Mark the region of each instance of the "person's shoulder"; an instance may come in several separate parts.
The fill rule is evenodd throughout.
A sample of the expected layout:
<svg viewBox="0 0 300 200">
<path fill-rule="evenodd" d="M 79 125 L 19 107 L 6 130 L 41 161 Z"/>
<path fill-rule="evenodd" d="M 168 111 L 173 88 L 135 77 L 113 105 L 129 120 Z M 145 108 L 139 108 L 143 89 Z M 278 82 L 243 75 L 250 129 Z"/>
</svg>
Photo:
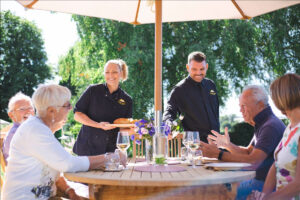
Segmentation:
<svg viewBox="0 0 300 200">
<path fill-rule="evenodd" d="M 46 132 L 44 131 L 51 133 L 50 129 L 43 123 L 41 121 L 38 117 L 34 116 L 29 117 L 26 121 L 22 123 L 18 129 L 18 132 L 19 130 L 20 134 L 27 135 L 27 134 L 31 137 L 35 136 L 41 133 L 42 132 Z"/>
<path fill-rule="evenodd" d="M 132 97 L 124 90 L 120 88 L 121 93 L 123 98 L 125 98 L 130 101 L 132 101 Z"/>
<path fill-rule="evenodd" d="M 275 126 L 278 128 L 285 129 L 286 127 L 282 120 L 279 119 L 276 115 L 272 114 L 269 119 L 270 120 L 268 120 L 270 125 Z"/>
<path fill-rule="evenodd" d="M 100 92 L 105 90 L 105 84 L 92 84 L 88 86 L 87 90 L 91 91 L 93 94 L 94 90 L 96 92 Z"/>
<path fill-rule="evenodd" d="M 178 88 L 182 88 L 186 86 L 188 82 L 187 83 L 187 78 L 185 78 L 183 79 L 176 84 L 173 88 L 174 89 Z"/>
<path fill-rule="evenodd" d="M 105 84 L 90 84 L 88 87 L 88 88 L 93 89 L 100 89 L 105 88 Z"/>
<path fill-rule="evenodd" d="M 271 115 L 270 115 L 266 121 L 262 126 L 262 131 L 265 132 L 271 132 L 269 133 L 273 135 L 276 134 L 282 135 L 286 127 L 284 123 L 276 116 L 273 114 Z"/>
<path fill-rule="evenodd" d="M 208 78 L 204 78 L 202 81 L 205 82 L 203 83 L 209 86 L 214 87 L 215 87 L 215 85 L 214 81 Z"/>
</svg>

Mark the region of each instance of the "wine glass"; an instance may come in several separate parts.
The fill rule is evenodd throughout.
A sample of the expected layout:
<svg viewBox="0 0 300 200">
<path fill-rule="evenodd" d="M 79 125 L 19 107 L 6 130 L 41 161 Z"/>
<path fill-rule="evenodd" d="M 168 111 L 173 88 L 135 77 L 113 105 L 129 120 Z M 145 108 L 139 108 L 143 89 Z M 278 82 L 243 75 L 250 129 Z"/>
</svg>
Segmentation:
<svg viewBox="0 0 300 200">
<path fill-rule="evenodd" d="M 192 165 L 194 169 L 195 167 L 195 153 L 197 149 L 198 149 L 200 145 L 200 141 L 199 132 L 197 131 L 187 131 L 186 134 L 187 136 L 186 137 L 188 142 L 187 143 L 188 146 L 192 153 Z"/>
<path fill-rule="evenodd" d="M 190 131 L 186 131 L 186 133 L 185 131 L 183 135 L 183 139 L 182 141 L 186 149 L 186 157 L 188 161 L 189 164 L 191 160 L 190 157 L 191 150 L 190 149 L 190 145 L 189 145 L 192 141 L 192 133 L 191 135 Z"/>
<path fill-rule="evenodd" d="M 183 138 L 183 142 L 184 146 L 188 149 L 190 149 L 190 145 L 189 145 L 192 141 L 192 136 L 191 131 L 186 131 L 185 133 L 184 131 Z"/>
<path fill-rule="evenodd" d="M 127 159 L 127 149 L 129 148 L 130 144 L 129 134 L 128 132 L 120 131 L 119 133 L 118 131 L 117 141 L 116 146 L 117 144 L 117 148 L 123 152 L 126 156 Z"/>
</svg>

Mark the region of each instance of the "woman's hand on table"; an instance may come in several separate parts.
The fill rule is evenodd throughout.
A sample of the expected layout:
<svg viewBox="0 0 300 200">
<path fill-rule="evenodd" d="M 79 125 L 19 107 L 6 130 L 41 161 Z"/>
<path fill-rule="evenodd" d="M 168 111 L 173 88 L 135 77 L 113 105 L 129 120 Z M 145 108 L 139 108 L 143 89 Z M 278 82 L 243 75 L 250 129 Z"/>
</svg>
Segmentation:
<svg viewBox="0 0 300 200">
<path fill-rule="evenodd" d="M 104 130 L 109 130 L 114 129 L 117 127 L 111 126 L 106 126 L 110 124 L 109 122 L 99 122 L 98 124 L 98 128 L 100 128 Z"/>
</svg>

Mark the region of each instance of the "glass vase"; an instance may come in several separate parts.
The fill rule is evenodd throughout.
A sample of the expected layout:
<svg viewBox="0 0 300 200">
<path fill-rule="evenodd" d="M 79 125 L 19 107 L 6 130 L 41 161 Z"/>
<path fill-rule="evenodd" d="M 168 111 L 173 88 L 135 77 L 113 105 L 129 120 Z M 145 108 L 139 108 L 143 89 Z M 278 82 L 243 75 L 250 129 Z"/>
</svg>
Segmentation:
<svg viewBox="0 0 300 200">
<path fill-rule="evenodd" d="M 154 163 L 153 150 L 153 140 L 152 138 L 150 139 L 146 139 L 145 142 L 145 156 L 147 164 L 152 164 Z"/>
<path fill-rule="evenodd" d="M 168 145 L 167 137 L 165 134 L 165 126 L 158 126 L 160 127 L 155 127 L 155 134 L 153 137 L 154 155 L 155 163 L 158 164 L 165 164 L 165 160 L 167 159 L 167 155 Z"/>
</svg>

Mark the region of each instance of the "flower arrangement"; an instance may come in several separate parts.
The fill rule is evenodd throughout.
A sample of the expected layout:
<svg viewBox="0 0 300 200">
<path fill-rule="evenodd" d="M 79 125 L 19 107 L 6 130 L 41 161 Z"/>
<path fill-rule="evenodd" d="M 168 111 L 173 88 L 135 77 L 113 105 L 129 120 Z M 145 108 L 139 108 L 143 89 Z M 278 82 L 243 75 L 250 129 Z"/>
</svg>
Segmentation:
<svg viewBox="0 0 300 200">
<path fill-rule="evenodd" d="M 139 139 L 143 138 L 149 140 L 147 141 L 152 141 L 152 138 L 155 133 L 154 119 L 153 118 L 149 120 L 147 120 L 143 119 L 135 123 L 136 129 L 135 131 L 139 134 Z M 171 137 L 172 138 L 176 137 L 179 133 L 183 132 L 182 121 L 184 117 L 183 115 L 180 115 L 178 118 L 171 123 L 162 123 L 162 126 L 164 126 L 165 135 Z M 133 134 L 131 137 L 131 138 L 133 141 L 135 136 Z M 139 144 L 140 144 L 140 142 L 137 138 L 136 143 Z"/>
<path fill-rule="evenodd" d="M 140 140 L 142 138 L 149 140 L 147 141 L 152 141 L 153 137 L 155 133 L 154 119 L 148 120 L 143 119 L 135 123 L 136 127 L 136 131 L 139 135 Z M 170 133 L 171 135 L 171 127 L 164 123 L 161 125 L 165 127 L 165 134 L 167 137 Z M 133 141 L 135 136 L 133 134 L 131 137 L 131 138 Z M 140 144 L 140 141 L 138 140 L 136 140 L 136 143 Z"/>
<path fill-rule="evenodd" d="M 175 137 L 179 134 L 183 132 L 184 130 L 182 126 L 182 121 L 184 118 L 183 114 L 182 116 L 181 114 L 178 118 L 169 124 L 171 131 L 172 134 L 169 136 L 172 137 L 168 139 L 171 139 Z"/>
<path fill-rule="evenodd" d="M 147 163 L 149 160 L 149 164 L 153 159 L 153 137 L 155 133 L 154 119 L 148 120 L 143 119 L 135 123 L 136 128 L 135 130 L 137 134 L 138 132 L 138 138 L 135 140 L 137 144 L 141 144 L 141 141 L 138 139 L 146 139 L 146 157 Z M 163 123 L 162 125 L 164 128 L 164 134 L 170 139 L 176 137 L 179 133 L 183 131 L 182 125 L 181 121 L 183 120 L 183 116 L 180 116 L 180 117 L 171 123 Z M 165 164 L 166 162 L 166 158 L 162 157 L 156 157 L 155 159 L 155 163 L 158 164 Z M 131 135 L 131 139 L 133 140 L 135 139 L 135 135 Z"/>
</svg>

